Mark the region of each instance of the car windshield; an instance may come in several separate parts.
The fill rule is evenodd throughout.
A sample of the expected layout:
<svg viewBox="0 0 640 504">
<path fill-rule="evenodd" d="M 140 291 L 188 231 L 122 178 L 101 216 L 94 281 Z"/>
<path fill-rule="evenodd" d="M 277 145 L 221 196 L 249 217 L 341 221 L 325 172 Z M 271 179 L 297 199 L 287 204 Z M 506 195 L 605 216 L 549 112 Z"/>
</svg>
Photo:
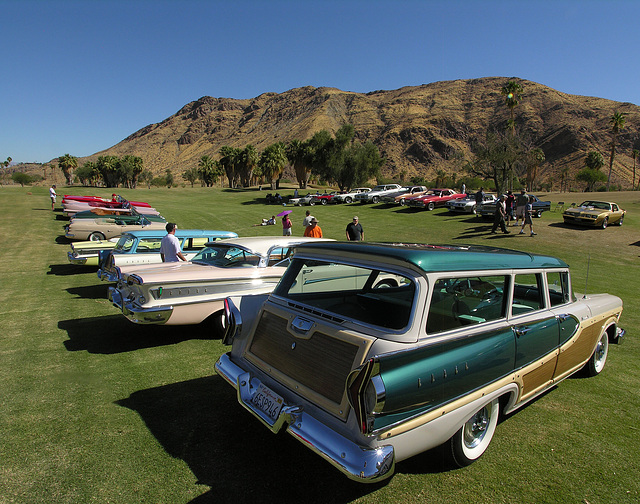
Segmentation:
<svg viewBox="0 0 640 504">
<path fill-rule="evenodd" d="M 335 314 L 347 320 L 398 330 L 407 326 L 410 320 L 416 288 L 414 282 L 409 278 L 382 269 L 370 268 L 338 263 L 298 258 L 294 258 L 274 293 L 291 301 Z"/>
<path fill-rule="evenodd" d="M 590 201 L 585 201 L 579 206 L 584 207 L 592 207 L 596 209 L 606 210 L 610 210 L 610 206 L 609 204 L 604 202 Z"/>
<path fill-rule="evenodd" d="M 135 241 L 135 240 L 132 236 L 124 235 L 120 237 L 120 238 L 116 245 L 115 250 L 119 252 L 126 252 L 130 251 Z"/>
<path fill-rule="evenodd" d="M 241 247 L 230 245 L 222 245 L 216 246 L 208 247 L 199 252 L 192 260 L 193 263 L 201 264 L 219 267 L 257 267 L 260 262 L 261 256 Z"/>
</svg>

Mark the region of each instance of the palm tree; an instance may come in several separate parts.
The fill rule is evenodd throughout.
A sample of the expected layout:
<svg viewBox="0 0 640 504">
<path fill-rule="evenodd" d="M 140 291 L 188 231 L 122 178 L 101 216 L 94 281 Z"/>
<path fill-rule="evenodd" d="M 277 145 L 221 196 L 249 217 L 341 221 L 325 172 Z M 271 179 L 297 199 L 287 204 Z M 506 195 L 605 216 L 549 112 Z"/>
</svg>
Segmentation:
<svg viewBox="0 0 640 504">
<path fill-rule="evenodd" d="M 530 150 L 528 154 L 527 165 L 527 182 L 528 190 L 533 191 L 533 185 L 537 176 L 537 172 L 541 164 L 545 162 L 546 158 L 544 153 L 541 148 L 535 148 Z"/>
<path fill-rule="evenodd" d="M 209 187 L 213 185 L 217 179 L 215 162 L 209 155 L 202 155 L 198 163 L 198 175 L 203 185 Z"/>
<path fill-rule="evenodd" d="M 604 165 L 604 161 L 602 156 L 600 152 L 596 151 L 590 151 L 587 155 L 584 160 L 584 165 L 588 168 L 595 170 L 599 170 Z"/>
<path fill-rule="evenodd" d="M 300 189 L 305 189 L 310 175 L 313 161 L 313 148 L 310 140 L 303 142 L 294 138 L 286 146 L 286 156 L 294 169 L 299 186 Z"/>
<path fill-rule="evenodd" d="M 240 179 L 243 187 L 247 187 L 251 185 L 251 181 L 254 170 L 258 163 L 259 158 L 259 154 L 257 150 L 253 145 L 249 144 L 239 153 L 238 160 L 238 170 Z"/>
<path fill-rule="evenodd" d="M 636 159 L 639 153 L 638 149 L 633 149 L 632 153 L 633 163 L 633 171 L 632 186 L 632 190 L 635 190 L 635 185 L 636 165 Z"/>
<path fill-rule="evenodd" d="M 625 122 L 625 114 L 623 113 L 615 112 L 610 119 L 609 123 L 611 127 L 612 134 L 611 151 L 609 163 L 609 171 L 607 181 L 607 192 L 610 188 L 610 183 L 612 171 L 613 162 L 614 162 L 616 142 L 617 136 L 620 130 L 624 128 Z"/>
<path fill-rule="evenodd" d="M 219 162 L 225 171 L 228 179 L 230 188 L 235 188 L 239 177 L 238 170 L 239 159 L 242 152 L 240 149 L 228 146 L 222 146 L 219 151 L 221 158 Z"/>
<path fill-rule="evenodd" d="M 60 168 L 63 172 L 66 179 L 67 185 L 72 185 L 72 172 L 78 165 L 78 161 L 77 157 L 65 154 L 58 158 L 58 164 Z"/>
<path fill-rule="evenodd" d="M 262 153 L 259 160 L 259 165 L 262 171 L 262 173 L 270 183 L 270 186 L 273 191 L 274 187 L 274 181 L 282 172 L 288 161 L 286 155 L 285 146 L 282 142 L 278 142 L 267 147 Z"/>
<path fill-rule="evenodd" d="M 514 109 L 519 103 L 522 98 L 523 88 L 518 82 L 510 80 L 501 89 L 501 93 L 505 98 L 505 103 L 510 110 L 510 119 L 508 124 L 508 128 L 511 129 L 512 135 L 515 131 Z"/>
<path fill-rule="evenodd" d="M 562 168 L 561 173 L 561 192 L 566 192 L 568 189 L 568 181 L 569 167 L 566 166 Z"/>
</svg>

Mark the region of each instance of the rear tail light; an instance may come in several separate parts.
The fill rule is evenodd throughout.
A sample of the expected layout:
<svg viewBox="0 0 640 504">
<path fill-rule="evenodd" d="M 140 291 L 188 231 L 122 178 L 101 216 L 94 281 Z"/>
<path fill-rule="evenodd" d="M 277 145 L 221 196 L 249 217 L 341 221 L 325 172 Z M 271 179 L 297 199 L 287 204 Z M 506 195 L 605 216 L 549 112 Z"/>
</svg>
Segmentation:
<svg viewBox="0 0 640 504">
<path fill-rule="evenodd" d="M 352 372 L 347 379 L 346 387 L 347 397 L 356 417 L 360 431 L 364 434 L 369 434 L 373 429 L 374 414 L 380 412 L 384 408 L 385 393 L 384 384 L 379 374 L 379 364 L 373 359 L 369 359 L 360 367 Z"/>
<path fill-rule="evenodd" d="M 222 324 L 224 331 L 224 335 L 222 339 L 223 344 L 227 345 L 231 345 L 236 335 L 240 333 L 242 326 L 242 320 L 240 312 L 230 298 L 226 298 L 224 302 L 224 309 L 222 317 Z"/>
</svg>

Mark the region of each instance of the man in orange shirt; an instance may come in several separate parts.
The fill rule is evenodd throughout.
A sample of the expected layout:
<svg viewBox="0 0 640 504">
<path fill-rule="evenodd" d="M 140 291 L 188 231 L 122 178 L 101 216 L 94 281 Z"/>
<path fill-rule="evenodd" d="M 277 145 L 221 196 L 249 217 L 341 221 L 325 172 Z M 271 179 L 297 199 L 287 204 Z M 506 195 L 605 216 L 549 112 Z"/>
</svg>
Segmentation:
<svg viewBox="0 0 640 504">
<path fill-rule="evenodd" d="M 318 224 L 318 220 L 314 217 L 310 222 L 309 226 L 307 226 L 304 232 L 304 236 L 306 237 L 323 238 L 322 230 Z"/>
</svg>

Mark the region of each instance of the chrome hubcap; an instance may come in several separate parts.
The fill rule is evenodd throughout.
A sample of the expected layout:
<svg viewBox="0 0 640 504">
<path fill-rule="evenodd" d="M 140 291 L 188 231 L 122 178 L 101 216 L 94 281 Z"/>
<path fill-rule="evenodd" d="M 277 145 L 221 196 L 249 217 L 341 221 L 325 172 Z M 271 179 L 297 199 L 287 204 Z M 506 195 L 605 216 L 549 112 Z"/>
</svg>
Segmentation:
<svg viewBox="0 0 640 504">
<path fill-rule="evenodd" d="M 464 444 L 469 448 L 474 448 L 481 442 L 486 432 L 490 419 L 490 410 L 486 407 L 485 407 L 471 418 L 464 426 Z"/>
</svg>

